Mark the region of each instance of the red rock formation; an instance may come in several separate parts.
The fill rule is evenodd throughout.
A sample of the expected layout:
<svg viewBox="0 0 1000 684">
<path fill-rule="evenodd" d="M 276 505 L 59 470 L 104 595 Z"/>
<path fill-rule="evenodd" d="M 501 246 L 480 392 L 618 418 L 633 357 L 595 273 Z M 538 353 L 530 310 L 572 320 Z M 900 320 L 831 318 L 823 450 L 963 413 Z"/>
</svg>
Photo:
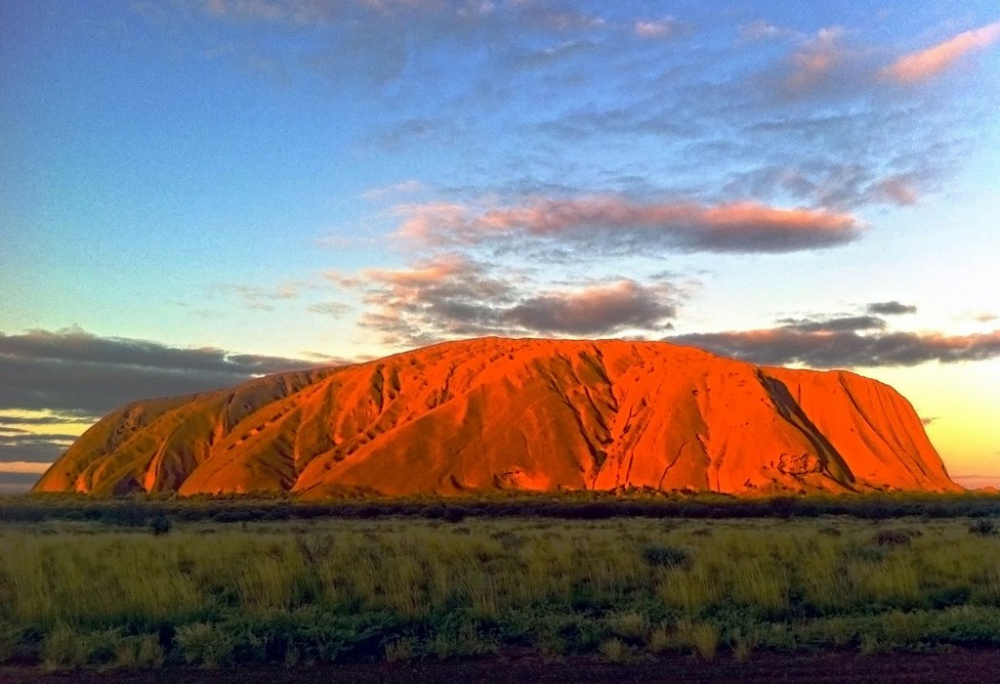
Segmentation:
<svg viewBox="0 0 1000 684">
<path fill-rule="evenodd" d="M 87 431 L 41 479 L 34 491 L 72 491 L 105 494 L 134 490 L 179 491 L 181 495 L 290 491 L 304 498 L 365 494 L 439 494 L 506 489 L 542 491 L 633 488 L 732 492 L 913 490 L 957 491 L 910 404 L 887 385 L 845 371 L 823 372 L 762 367 L 719 357 L 694 348 L 654 342 L 522 340 L 488 338 L 437 345 L 364 364 L 269 376 L 229 389 L 182 398 L 138 402 L 112 413 Z"/>
</svg>

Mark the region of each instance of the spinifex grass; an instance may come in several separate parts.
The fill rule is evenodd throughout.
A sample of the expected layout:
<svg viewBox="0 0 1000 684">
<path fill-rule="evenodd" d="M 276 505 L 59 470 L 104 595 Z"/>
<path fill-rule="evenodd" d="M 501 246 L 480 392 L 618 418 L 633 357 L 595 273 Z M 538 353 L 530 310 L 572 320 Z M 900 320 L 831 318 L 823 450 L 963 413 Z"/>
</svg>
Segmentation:
<svg viewBox="0 0 1000 684">
<path fill-rule="evenodd" d="M 384 518 L 373 520 L 284 521 L 245 524 L 175 523 L 167 534 L 82 523 L 7 524 L 0 531 L 0 661 L 29 658 L 49 666 L 280 663 L 485 655 L 507 647 L 531 647 L 547 657 L 580 652 L 612 660 L 640 658 L 671 651 L 711 659 L 719 653 L 745 658 L 757 650 L 846 647 L 867 651 L 1000 643 L 1000 537 L 971 532 L 968 519 L 875 521 L 825 518 L 807 520 L 669 521 L 639 518 L 596 521 L 468 518 L 461 522 Z"/>
</svg>

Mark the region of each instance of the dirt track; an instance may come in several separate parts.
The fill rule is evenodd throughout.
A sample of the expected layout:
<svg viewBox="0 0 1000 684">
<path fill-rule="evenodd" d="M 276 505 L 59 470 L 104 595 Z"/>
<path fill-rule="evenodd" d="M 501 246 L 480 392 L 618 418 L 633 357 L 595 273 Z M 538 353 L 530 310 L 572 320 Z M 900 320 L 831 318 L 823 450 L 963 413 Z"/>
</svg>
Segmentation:
<svg viewBox="0 0 1000 684">
<path fill-rule="evenodd" d="M 176 668 L 148 671 L 78 671 L 47 673 L 35 668 L 0 667 L 0 681 L 4 684 L 219 684 L 230 681 L 248 684 L 314 684 L 336 682 L 365 684 L 474 683 L 501 682 L 505 684 L 557 684 L 611 682 L 622 684 L 633 682 L 686 682 L 711 683 L 736 681 L 762 684 L 774 682 L 847 683 L 939 683 L 954 684 L 1000 680 L 1000 650 L 958 650 L 950 653 L 857 655 L 853 653 L 810 655 L 756 654 L 742 664 L 723 656 L 709 663 L 685 657 L 635 664 L 609 664 L 579 657 L 552 663 L 530 658 L 396 664 L 354 665 L 287 668 L 277 667 L 200 670 Z"/>
</svg>

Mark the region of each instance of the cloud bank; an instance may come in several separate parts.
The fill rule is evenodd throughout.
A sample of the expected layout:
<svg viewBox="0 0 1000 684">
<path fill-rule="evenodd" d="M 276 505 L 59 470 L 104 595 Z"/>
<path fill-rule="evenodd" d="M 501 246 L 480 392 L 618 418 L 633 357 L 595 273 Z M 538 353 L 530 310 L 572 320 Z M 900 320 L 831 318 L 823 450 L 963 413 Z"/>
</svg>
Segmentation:
<svg viewBox="0 0 1000 684">
<path fill-rule="evenodd" d="M 302 360 L 251 354 L 237 354 L 214 348 L 177 348 L 151 341 L 100 337 L 76 328 L 57 331 L 35 330 L 20 334 L 0 333 L 0 410 L 48 410 L 90 416 L 99 416 L 131 400 L 161 396 L 173 396 L 229 386 L 265 374 L 308 367 L 313 364 Z"/>
<path fill-rule="evenodd" d="M 859 317 L 855 319 L 836 319 L 788 323 L 772 329 L 688 334 L 667 337 L 667 341 L 704 348 L 719 354 L 765 365 L 781 365 L 800 364 L 816 368 L 838 368 L 912 366 L 933 361 L 947 364 L 968 361 L 981 361 L 1000 357 L 1000 331 L 982 334 L 951 336 L 938 333 L 893 332 L 884 330 L 886 324 L 870 317 Z"/>
<path fill-rule="evenodd" d="M 568 285 L 538 284 L 523 274 L 504 272 L 460 254 L 453 253 L 429 258 L 406 268 L 362 271 L 361 278 L 341 282 L 361 290 L 364 304 L 368 307 L 360 322 L 362 326 L 381 334 L 384 344 L 414 346 L 449 339 L 487 335 L 608 336 L 625 332 L 654 333 L 668 329 L 682 297 L 680 290 L 668 282 L 640 282 L 626 277 L 573 283 Z"/>
<path fill-rule="evenodd" d="M 543 199 L 522 206 L 496 207 L 475 211 L 463 205 L 444 203 L 400 206 L 398 210 L 405 218 L 396 235 L 432 244 L 476 244 L 515 236 L 556 239 L 570 243 L 584 244 L 597 242 L 607 245 L 686 252 L 777 253 L 826 248 L 844 244 L 858 238 L 862 223 L 851 215 L 818 209 L 772 207 L 754 202 L 736 202 L 714 205 L 706 205 L 693 202 L 638 202 L 616 195 L 563 200 Z"/>
</svg>

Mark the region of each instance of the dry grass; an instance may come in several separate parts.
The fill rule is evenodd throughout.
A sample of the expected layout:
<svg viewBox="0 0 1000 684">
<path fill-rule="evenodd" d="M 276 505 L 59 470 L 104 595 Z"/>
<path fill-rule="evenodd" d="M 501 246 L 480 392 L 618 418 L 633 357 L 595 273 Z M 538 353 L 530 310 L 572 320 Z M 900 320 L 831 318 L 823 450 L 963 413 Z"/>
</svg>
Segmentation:
<svg viewBox="0 0 1000 684">
<path fill-rule="evenodd" d="M 720 650 L 742 659 L 759 649 L 846 646 L 868 651 L 942 644 L 1000 644 L 1000 537 L 970 531 L 969 520 L 896 521 L 890 526 L 851 519 L 665 522 L 646 519 L 615 519 L 595 522 L 518 519 L 466 519 L 460 523 L 396 519 L 258 523 L 240 526 L 207 523 L 175 524 L 170 532 L 157 537 L 146 531 L 113 531 L 84 524 L 4 525 L 0 536 L 0 660 L 30 657 L 54 669 L 87 665 L 142 667 L 187 663 L 211 667 L 236 662 L 300 662 L 357 659 L 402 659 L 487 654 L 508 646 L 534 646 L 546 656 L 592 652 L 610 660 L 674 650 L 712 659 Z"/>
</svg>

